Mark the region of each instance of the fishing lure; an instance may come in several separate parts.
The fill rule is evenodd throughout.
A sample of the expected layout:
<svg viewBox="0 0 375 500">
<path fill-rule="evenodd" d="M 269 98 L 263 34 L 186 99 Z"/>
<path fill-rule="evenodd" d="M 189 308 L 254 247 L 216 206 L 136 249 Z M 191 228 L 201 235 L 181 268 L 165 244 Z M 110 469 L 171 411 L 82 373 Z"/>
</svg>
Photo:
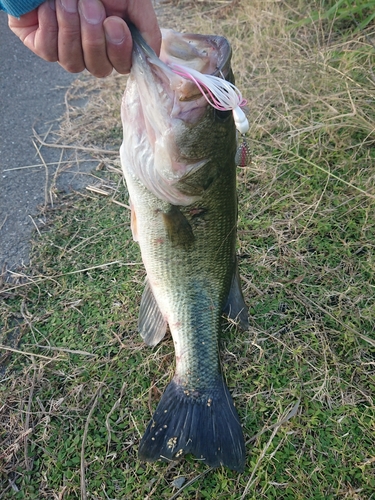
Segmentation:
<svg viewBox="0 0 375 500">
<path fill-rule="evenodd" d="M 204 74 L 198 71 L 188 67 L 175 64 L 171 64 L 171 68 L 173 72 L 185 78 L 193 81 L 210 105 L 221 111 L 227 111 L 232 110 L 234 120 L 236 128 L 241 136 L 242 141 L 239 145 L 236 154 L 235 160 L 237 165 L 241 167 L 247 166 L 251 161 L 251 152 L 246 138 L 246 134 L 249 129 L 249 123 L 241 107 L 245 106 L 247 102 L 243 97 L 239 89 L 233 84 L 224 79 L 216 76 Z"/>
</svg>

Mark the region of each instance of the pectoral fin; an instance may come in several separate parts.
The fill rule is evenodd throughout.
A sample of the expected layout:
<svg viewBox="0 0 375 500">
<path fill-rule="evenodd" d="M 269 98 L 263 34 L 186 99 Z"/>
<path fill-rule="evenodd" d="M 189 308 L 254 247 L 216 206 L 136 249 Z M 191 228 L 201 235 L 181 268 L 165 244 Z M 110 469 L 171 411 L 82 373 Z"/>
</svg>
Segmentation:
<svg viewBox="0 0 375 500">
<path fill-rule="evenodd" d="M 139 332 L 146 344 L 150 346 L 155 346 L 161 341 L 165 334 L 167 329 L 167 323 L 163 317 L 161 312 L 156 302 L 155 298 L 147 280 L 146 285 L 141 300 L 138 327 Z"/>
<path fill-rule="evenodd" d="M 240 279 L 237 261 L 236 261 L 234 269 L 230 291 L 223 312 L 231 319 L 239 323 L 240 327 L 245 330 L 247 330 L 249 326 L 248 315 L 248 311 L 246 306 L 244 300 L 241 288 Z"/>
<path fill-rule="evenodd" d="M 191 248 L 194 243 L 194 236 L 193 231 L 189 222 L 179 208 L 171 204 L 169 211 L 162 214 L 163 216 L 164 224 L 166 228 L 169 239 L 174 247 L 181 247 L 187 249 Z"/>
</svg>

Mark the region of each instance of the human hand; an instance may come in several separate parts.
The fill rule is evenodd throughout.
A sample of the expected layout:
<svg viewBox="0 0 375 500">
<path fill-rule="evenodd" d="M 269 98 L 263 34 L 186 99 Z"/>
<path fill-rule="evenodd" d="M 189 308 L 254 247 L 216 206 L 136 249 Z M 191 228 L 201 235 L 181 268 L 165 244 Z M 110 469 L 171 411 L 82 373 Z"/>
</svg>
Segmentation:
<svg viewBox="0 0 375 500">
<path fill-rule="evenodd" d="M 137 27 L 145 39 L 158 55 L 160 48 L 161 36 L 155 13 L 150 0 L 47 0 L 34 10 L 17 18 L 8 15 L 9 27 L 23 42 L 27 47 L 40 57 L 48 61 L 54 62 L 58 61 L 61 66 L 69 72 L 76 73 L 86 69 L 96 77 L 104 77 L 109 75 L 114 67 L 118 73 L 126 74 L 130 71 L 131 63 L 132 39 L 126 21 L 131 22 Z"/>
</svg>

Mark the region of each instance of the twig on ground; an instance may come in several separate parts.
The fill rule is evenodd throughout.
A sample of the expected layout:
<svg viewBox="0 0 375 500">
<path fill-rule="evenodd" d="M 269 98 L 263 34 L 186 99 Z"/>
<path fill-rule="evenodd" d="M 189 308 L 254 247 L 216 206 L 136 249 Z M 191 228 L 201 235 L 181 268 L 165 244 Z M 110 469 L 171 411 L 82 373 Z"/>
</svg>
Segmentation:
<svg viewBox="0 0 375 500">
<path fill-rule="evenodd" d="M 35 228 L 39 235 L 40 237 L 41 235 L 41 234 L 38 227 L 33 218 L 29 213 L 29 216 Z"/>
<path fill-rule="evenodd" d="M 372 194 L 356 186 L 351 183 L 346 181 L 338 176 L 327 170 L 306 158 L 299 155 L 290 150 L 288 152 L 294 156 L 298 159 L 303 162 L 305 162 L 327 174 L 328 176 L 333 178 L 341 182 L 349 187 L 358 191 L 368 197 L 375 200 L 375 195 Z"/>
<path fill-rule="evenodd" d="M 17 273 L 11 273 L 13 274 L 17 274 L 18 276 L 29 280 L 29 282 L 13 286 L 3 291 L 5 292 L 9 292 L 16 289 L 27 286 L 31 284 L 38 284 L 45 281 L 49 280 L 56 281 L 56 277 L 57 278 L 69 275 L 77 274 L 83 272 L 92 271 L 90 270 L 105 268 L 112 265 L 118 264 L 122 266 L 138 266 L 142 264 L 139 262 L 133 262 L 125 263 L 121 261 L 117 260 L 117 261 L 110 262 L 99 265 L 73 271 L 65 273 L 58 274 L 54 276 L 49 276 L 37 277 L 37 279 L 31 278 L 26 275 L 24 275 Z"/>
<path fill-rule="evenodd" d="M 88 430 L 91 418 L 98 403 L 101 389 L 104 384 L 103 381 L 99 386 L 95 394 L 94 398 L 95 398 L 88 415 L 86 421 L 83 434 L 81 448 L 81 461 L 80 470 L 81 476 L 80 480 L 81 490 L 81 500 L 87 500 L 87 495 L 85 473 L 85 446 L 88 433 Z"/>
<path fill-rule="evenodd" d="M 11 168 L 9 169 L 4 169 L 3 172 L 7 172 L 34 168 L 39 168 L 44 166 L 44 163 L 39 163 L 37 164 L 29 165 Z M 51 162 L 46 162 L 45 165 L 50 166 L 58 165 L 63 164 L 72 164 L 72 160 L 63 160 L 65 161 Z M 73 162 L 75 163 L 96 162 L 100 161 L 97 159 L 92 159 L 88 158 L 86 159 L 77 159 Z M 110 167 L 115 170 L 119 170 L 112 167 Z"/>
<path fill-rule="evenodd" d="M 30 471 L 31 467 L 29 463 L 28 452 L 28 439 L 29 433 L 27 432 L 30 428 L 30 422 L 31 408 L 35 386 L 36 379 L 36 375 L 37 371 L 34 357 L 32 357 L 33 374 L 32 383 L 29 394 L 27 410 L 26 411 L 26 417 L 24 427 L 24 453 L 26 470 Z"/>
<path fill-rule="evenodd" d="M 248 492 L 254 481 L 253 480 L 255 474 L 261 463 L 277 432 L 280 427 L 289 420 L 296 415 L 299 407 L 300 401 L 298 400 L 289 413 L 278 422 L 266 430 L 269 430 L 274 427 L 274 429 L 268 441 L 264 447 L 254 467 L 250 477 L 243 492 L 240 500 L 244 500 Z M 250 441 L 255 438 L 259 437 L 260 434 L 255 437 L 250 440 Z"/>
<path fill-rule="evenodd" d="M 109 150 L 97 148 L 79 146 L 77 145 L 58 144 L 52 143 L 47 143 L 39 136 L 37 132 L 33 129 L 34 136 L 40 143 L 42 145 L 47 147 L 63 149 L 70 149 L 77 150 L 94 153 L 98 154 L 115 155 L 119 155 L 118 150 Z"/>
<path fill-rule="evenodd" d="M 7 221 L 8 215 L 6 215 L 0 227 L 0 231 L 2 229 L 6 222 Z"/>
<path fill-rule="evenodd" d="M 209 468 L 197 476 L 193 478 L 182 486 L 179 490 L 170 497 L 169 500 L 174 500 L 179 497 L 180 493 L 186 488 L 192 485 L 193 484 L 198 480 L 206 475 L 214 469 L 211 468 Z"/>
<path fill-rule="evenodd" d="M 54 361 L 58 359 L 59 358 L 52 358 L 42 355 L 34 353 L 23 351 L 13 348 L 1 345 L 0 346 L 0 350 L 3 350 L 13 352 L 17 354 L 20 354 L 25 356 L 36 357 L 50 361 Z"/>
</svg>

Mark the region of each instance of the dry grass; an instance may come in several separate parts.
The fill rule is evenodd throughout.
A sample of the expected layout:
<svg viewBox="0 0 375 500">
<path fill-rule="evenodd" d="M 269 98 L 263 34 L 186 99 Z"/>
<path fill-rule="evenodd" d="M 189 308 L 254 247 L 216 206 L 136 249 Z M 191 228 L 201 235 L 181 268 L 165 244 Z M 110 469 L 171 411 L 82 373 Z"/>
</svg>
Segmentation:
<svg viewBox="0 0 375 500">
<path fill-rule="evenodd" d="M 14 276 L 14 283 L 2 286 L 0 361 L 9 363 L 1 388 L 0 468 L 4 484 L 0 498 L 44 498 L 225 499 L 346 499 L 367 500 L 374 498 L 375 378 L 375 258 L 375 198 L 374 27 L 355 32 L 335 19 L 296 23 L 320 7 L 315 2 L 235 1 L 227 2 L 174 2 L 162 4 L 161 24 L 178 30 L 224 34 L 232 43 L 235 80 L 248 100 L 253 163 L 239 172 L 239 257 L 246 301 L 250 306 L 250 331 L 238 332 L 232 324 L 224 324 L 222 355 L 223 367 L 247 436 L 248 461 L 244 475 L 209 469 L 190 457 L 178 464 L 140 464 L 136 457 L 138 442 L 153 409 L 173 371 L 173 348 L 170 338 L 151 351 L 143 345 L 136 331 L 137 314 L 144 276 L 138 249 L 131 240 L 126 194 L 115 153 L 121 141 L 119 110 L 125 78 L 115 75 L 101 82 L 87 77 L 73 85 L 67 95 L 67 113 L 57 143 L 62 149 L 71 146 L 98 159 L 99 166 L 87 195 L 60 198 L 50 213 L 51 225 L 43 231 L 35 247 L 29 274 Z"/>
</svg>

